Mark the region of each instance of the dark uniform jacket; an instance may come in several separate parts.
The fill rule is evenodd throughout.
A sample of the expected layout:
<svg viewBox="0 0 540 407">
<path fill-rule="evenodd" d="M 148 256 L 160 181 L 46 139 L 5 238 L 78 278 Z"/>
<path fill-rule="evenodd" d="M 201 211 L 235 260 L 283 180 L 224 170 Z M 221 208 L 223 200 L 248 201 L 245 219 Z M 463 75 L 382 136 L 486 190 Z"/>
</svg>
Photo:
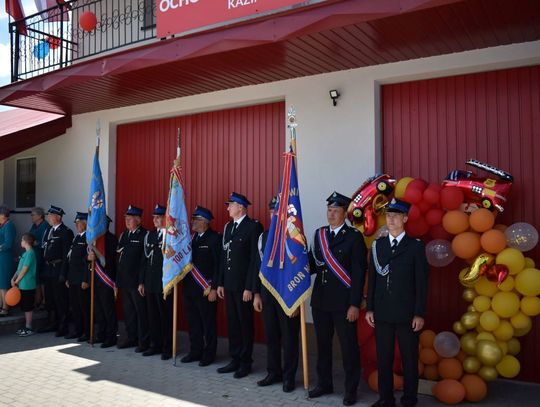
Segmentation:
<svg viewBox="0 0 540 407">
<path fill-rule="evenodd" d="M 86 231 L 82 235 L 78 234 L 75 236 L 72 242 L 71 248 L 68 254 L 68 263 L 69 267 L 67 280 L 71 284 L 80 284 L 83 282 L 89 283 L 89 271 L 87 258 L 88 252 L 87 253 Z"/>
<path fill-rule="evenodd" d="M 253 280 L 254 273 L 258 273 L 258 239 L 262 231 L 262 225 L 257 221 L 246 216 L 239 225 L 233 236 L 231 232 L 234 224 L 233 220 L 226 224 L 224 233 L 221 265 L 218 286 L 224 286 L 225 289 L 235 291 L 252 290 Z"/>
<path fill-rule="evenodd" d="M 393 323 L 408 323 L 416 316 L 425 317 L 428 279 L 428 272 L 429 268 L 425 254 L 425 247 L 421 241 L 405 235 L 396 248 L 394 254 L 391 253 L 391 245 L 388 237 L 382 237 L 376 240 L 377 259 L 382 268 L 389 263 L 390 272 L 385 276 L 378 274 L 375 267 L 373 259 L 370 263 L 369 273 L 367 311 L 373 311 L 375 320 Z"/>
<path fill-rule="evenodd" d="M 141 268 L 142 274 L 139 280 L 144 283 L 146 292 L 153 293 L 162 293 L 163 289 L 162 277 L 163 261 L 162 245 L 163 239 L 163 234 L 160 235 L 159 230 L 151 230 L 153 231 L 148 231 L 144 239 L 145 266 Z"/>
<path fill-rule="evenodd" d="M 311 306 L 326 311 L 337 311 L 346 310 L 351 306 L 361 307 L 362 293 L 367 267 L 367 254 L 362 234 L 348 225 L 344 224 L 333 241 L 329 238 L 329 247 L 334 256 L 351 277 L 351 288 L 347 288 L 342 282 L 331 270 L 324 261 L 317 235 L 318 229 L 316 233 L 310 259 L 311 273 L 317 273 L 312 293 Z M 329 226 L 324 226 L 329 232 Z"/>
<path fill-rule="evenodd" d="M 197 233 L 192 240 L 192 260 L 194 265 L 204 277 L 211 285 L 212 289 L 216 289 L 218 285 L 218 280 L 221 252 L 222 236 L 218 233 L 209 229 L 199 238 Z M 202 294 L 202 289 L 192 276 L 188 274 L 183 281 L 184 287 L 184 292 Z"/>
<path fill-rule="evenodd" d="M 144 245 L 144 238 L 147 231 L 141 226 L 132 232 L 125 230 L 120 237 L 117 248 L 118 256 L 117 281 L 116 281 L 118 288 L 135 289 L 142 283 L 141 277 L 145 273 L 141 270 L 145 266 Z"/>
<path fill-rule="evenodd" d="M 68 266 L 67 258 L 74 236 L 72 231 L 62 223 L 58 226 L 56 230 L 51 231 L 52 227 L 48 228 L 44 236 L 44 259 L 48 267 L 45 267 L 43 275 L 46 277 L 58 277 L 59 281 L 63 281 L 67 278 Z"/>
<path fill-rule="evenodd" d="M 112 281 L 116 281 L 117 267 L 117 253 L 118 241 L 115 235 L 108 230 L 105 235 L 105 266 L 104 271 L 109 277 Z M 96 284 L 96 288 L 101 287 L 105 287 L 110 290 L 110 287 L 103 282 L 100 277 L 96 273 L 95 278 Z"/>
</svg>

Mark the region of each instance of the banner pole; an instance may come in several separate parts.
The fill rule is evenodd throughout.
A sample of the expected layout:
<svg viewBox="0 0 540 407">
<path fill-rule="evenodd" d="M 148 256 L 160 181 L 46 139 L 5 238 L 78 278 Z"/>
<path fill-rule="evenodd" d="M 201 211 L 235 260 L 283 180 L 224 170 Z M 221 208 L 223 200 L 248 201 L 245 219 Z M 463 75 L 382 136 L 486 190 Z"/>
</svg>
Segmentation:
<svg viewBox="0 0 540 407">
<path fill-rule="evenodd" d="M 90 287 L 90 294 L 91 298 L 90 309 L 90 344 L 93 348 L 94 344 L 94 294 L 95 296 L 94 288 L 95 290 L 94 284 L 95 262 L 95 260 L 92 260 L 91 264 Z"/>
<path fill-rule="evenodd" d="M 172 341 L 172 347 L 173 365 L 176 366 L 177 346 L 177 313 L 178 291 L 178 286 L 177 282 L 174 286 L 173 297 L 173 323 L 172 336 L 173 334 Z"/>
<path fill-rule="evenodd" d="M 300 317 L 301 339 L 302 354 L 303 378 L 304 387 L 306 394 L 309 389 L 309 369 L 308 354 L 307 335 L 305 309 L 305 302 L 300 303 Z M 289 130 L 291 147 L 292 151 L 295 156 L 295 168 L 298 178 L 298 158 L 296 154 L 296 129 L 297 125 L 296 118 L 296 113 L 294 107 L 291 107 L 288 112 L 288 122 L 287 126 Z"/>
</svg>

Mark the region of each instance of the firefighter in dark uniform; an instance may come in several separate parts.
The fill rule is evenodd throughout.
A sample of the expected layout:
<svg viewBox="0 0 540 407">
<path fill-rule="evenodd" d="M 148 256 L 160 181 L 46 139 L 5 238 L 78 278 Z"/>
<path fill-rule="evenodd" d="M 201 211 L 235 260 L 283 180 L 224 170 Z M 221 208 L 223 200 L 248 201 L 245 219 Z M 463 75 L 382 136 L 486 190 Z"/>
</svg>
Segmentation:
<svg viewBox="0 0 540 407">
<path fill-rule="evenodd" d="M 50 226 L 47 230 L 44 236 L 44 258 L 45 264 L 43 272 L 43 279 L 45 288 L 46 304 L 46 308 L 49 313 L 49 324 L 38 332 L 47 332 L 56 331 L 56 337 L 66 336 L 68 329 L 68 318 L 69 301 L 68 290 L 65 284 L 67 276 L 68 266 L 68 261 L 67 257 L 74 237 L 73 232 L 66 226 L 62 222 L 62 217 L 65 213 L 62 208 L 51 205 L 48 211 L 47 219 Z"/>
<path fill-rule="evenodd" d="M 116 293 L 117 289 L 115 284 L 116 276 L 117 249 L 118 243 L 116 236 L 107 230 L 105 237 L 105 268 L 94 253 L 90 252 L 88 259 L 90 261 L 95 260 L 101 267 L 102 275 L 96 271 L 94 278 L 95 289 L 94 296 L 94 305 L 97 327 L 94 343 L 101 343 L 101 348 L 108 348 L 117 345 L 117 332 L 118 328 L 115 305 Z M 108 227 L 112 221 L 107 215 Z"/>
<path fill-rule="evenodd" d="M 315 398 L 333 392 L 332 367 L 332 342 L 335 329 L 339 338 L 345 374 L 345 392 L 343 405 L 352 405 L 356 403 L 360 372 L 359 348 L 357 338 L 357 321 L 362 298 L 362 292 L 367 266 L 367 255 L 363 237 L 360 232 L 345 223 L 346 212 L 351 199 L 335 191 L 327 200 L 327 217 L 329 225 L 321 228 L 316 231 L 311 254 L 311 270 L 316 274 L 311 303 L 315 330 L 317 338 L 318 356 L 317 365 L 318 385 L 309 392 L 309 398 Z"/>
<path fill-rule="evenodd" d="M 225 298 L 228 326 L 229 350 L 232 361 L 228 364 L 218 369 L 218 373 L 225 373 L 234 372 L 234 378 L 240 378 L 247 376 L 251 371 L 254 332 L 253 317 L 252 295 L 253 275 L 256 273 L 259 255 L 257 246 L 258 238 L 262 232 L 261 224 L 247 216 L 247 208 L 251 203 L 244 195 L 233 192 L 227 201 L 229 216 L 233 219 L 225 225 L 223 240 L 222 258 L 217 293 L 220 298 Z"/>
<path fill-rule="evenodd" d="M 299 353 L 299 338 L 300 320 L 297 309 L 291 317 L 287 316 L 274 296 L 262 284 L 258 274 L 254 277 L 254 309 L 258 312 L 262 312 L 267 348 L 267 376 L 257 382 L 257 386 L 266 386 L 283 381 L 282 387 L 284 392 L 292 392 L 295 387 L 295 378 L 298 365 Z M 262 260 L 268 235 L 268 229 L 260 235 L 258 244 L 260 259 Z M 270 218 L 271 220 L 277 201 L 277 197 L 273 197 L 268 205 Z M 281 358 L 281 347 L 283 347 L 283 369 Z M 260 262 L 257 270 L 260 270 Z"/>
<path fill-rule="evenodd" d="M 149 323 L 151 344 L 150 348 L 143 352 L 143 356 L 151 356 L 157 354 L 161 354 L 161 360 L 169 360 L 172 356 L 172 334 L 173 312 L 173 299 L 170 294 L 165 300 L 163 297 L 163 257 L 162 246 L 165 232 L 164 225 L 164 219 L 167 207 L 157 204 L 154 209 L 153 214 L 153 221 L 155 229 L 147 232 L 144 241 L 145 266 L 142 270 L 143 274 L 139 280 L 143 282 L 139 285 L 139 293 L 146 298 Z"/>
<path fill-rule="evenodd" d="M 76 339 L 80 342 L 87 341 L 90 336 L 90 293 L 89 287 L 90 277 L 88 257 L 88 248 L 86 240 L 87 213 L 76 212 L 75 223 L 77 233 L 74 238 L 68 256 L 68 262 L 69 266 L 66 284 L 69 291 L 69 302 L 74 325 L 74 331 L 65 336 L 66 339 Z"/>
<path fill-rule="evenodd" d="M 369 324 L 375 328 L 377 352 L 379 399 L 373 406 L 394 406 L 393 383 L 394 343 L 396 335 L 401 354 L 404 379 L 404 389 L 401 404 L 408 407 L 417 405 L 418 375 L 418 333 L 423 328 L 426 305 L 429 267 L 426 258 L 424 244 L 419 240 L 407 236 L 404 229 L 410 204 L 394 199 L 388 205 L 386 211 L 386 223 L 390 235 L 378 239 L 373 243 L 369 273 L 367 310 L 365 318 Z"/>
<path fill-rule="evenodd" d="M 192 261 L 195 269 L 183 280 L 183 293 L 184 303 L 187 314 L 190 344 L 190 352 L 181 359 L 181 363 L 188 363 L 199 360 L 199 366 L 207 366 L 213 362 L 215 358 L 217 345 L 217 325 L 216 321 L 217 303 L 217 284 L 221 251 L 221 235 L 210 228 L 210 223 L 214 217 L 210 210 L 198 205 L 192 215 L 192 229 L 194 233 L 192 240 Z M 205 295 L 205 289 L 210 291 Z"/>
<path fill-rule="evenodd" d="M 127 339 L 117 345 L 120 349 L 132 347 L 136 347 L 134 352 L 141 353 L 148 349 L 150 340 L 146 302 L 138 290 L 144 264 L 144 238 L 147 232 L 141 225 L 142 209 L 130 205 L 125 214 L 126 229 L 120 237 L 117 249 L 118 256 L 117 277 L 117 286 L 121 291 L 123 309 L 127 335 Z"/>
</svg>

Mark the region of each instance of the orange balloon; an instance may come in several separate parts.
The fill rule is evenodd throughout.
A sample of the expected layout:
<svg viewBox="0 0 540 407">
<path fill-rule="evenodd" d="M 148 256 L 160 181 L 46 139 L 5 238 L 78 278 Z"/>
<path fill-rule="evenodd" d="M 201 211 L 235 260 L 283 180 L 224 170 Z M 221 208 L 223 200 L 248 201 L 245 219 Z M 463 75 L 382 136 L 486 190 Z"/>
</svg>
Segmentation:
<svg viewBox="0 0 540 407">
<path fill-rule="evenodd" d="M 420 335 L 419 339 L 421 347 L 424 348 L 433 348 L 433 344 L 436 336 L 435 332 L 431 330 L 424 330 Z"/>
<path fill-rule="evenodd" d="M 442 221 L 443 228 L 449 233 L 456 235 L 460 233 L 465 232 L 469 227 L 469 216 L 463 212 L 459 210 L 450 210 L 443 216 Z"/>
<path fill-rule="evenodd" d="M 438 369 L 440 376 L 444 379 L 452 379 L 459 380 L 463 374 L 463 370 L 461 362 L 455 358 L 446 358 L 441 360 L 438 364 Z"/>
<path fill-rule="evenodd" d="M 418 361 L 418 370 L 419 376 L 422 376 L 424 372 L 425 365 L 419 360 Z"/>
<path fill-rule="evenodd" d="M 463 360 L 464 360 L 469 356 L 462 350 L 460 350 L 458 354 L 457 356 L 456 354 L 456 358 L 461 362 L 463 362 Z"/>
<path fill-rule="evenodd" d="M 424 370 L 424 377 L 428 380 L 438 380 L 440 376 L 439 375 L 437 365 L 425 365 Z"/>
<path fill-rule="evenodd" d="M 484 232 L 490 230 L 494 226 L 495 220 L 494 214 L 486 208 L 481 208 L 476 210 L 470 215 L 469 220 L 470 225 L 472 229 L 478 232 Z"/>
<path fill-rule="evenodd" d="M 368 380 L 368 384 L 371 390 L 375 391 L 373 392 L 378 392 L 378 370 L 375 370 L 369 375 Z"/>
<path fill-rule="evenodd" d="M 503 232 L 505 232 L 505 231 L 508 227 L 507 225 L 501 224 L 497 224 L 492 228 L 498 230 L 499 230 Z"/>
<path fill-rule="evenodd" d="M 457 404 L 461 402 L 465 398 L 466 392 L 464 385 L 460 382 L 456 380 L 450 379 L 444 379 L 437 383 L 433 387 L 433 392 L 436 398 L 442 402 L 448 404 Z"/>
<path fill-rule="evenodd" d="M 477 402 L 482 400 L 486 397 L 487 393 L 487 386 L 484 380 L 477 375 L 469 374 L 465 374 L 461 380 L 461 382 L 465 388 L 465 400 L 472 402 Z"/>
<path fill-rule="evenodd" d="M 439 357 L 435 350 L 431 348 L 423 348 L 420 353 L 420 358 L 421 362 L 428 365 L 432 365 L 437 363 L 439 359 Z"/>
<path fill-rule="evenodd" d="M 5 297 L 5 303 L 10 306 L 16 306 L 19 302 L 21 298 L 21 293 L 18 287 L 12 287 L 6 292 Z"/>
<path fill-rule="evenodd" d="M 452 249 L 456 256 L 462 259 L 469 259 L 475 256 L 477 256 L 481 249 L 480 236 L 478 233 L 472 232 L 464 232 L 455 236 L 452 242 Z"/>
<path fill-rule="evenodd" d="M 504 232 L 496 229 L 491 229 L 483 233 L 480 240 L 482 248 L 488 253 L 497 254 L 506 248 L 507 243 L 506 238 Z"/>
<path fill-rule="evenodd" d="M 403 376 L 398 375 L 394 373 L 393 376 L 393 382 L 394 390 L 402 390 L 403 388 L 404 381 Z"/>
</svg>

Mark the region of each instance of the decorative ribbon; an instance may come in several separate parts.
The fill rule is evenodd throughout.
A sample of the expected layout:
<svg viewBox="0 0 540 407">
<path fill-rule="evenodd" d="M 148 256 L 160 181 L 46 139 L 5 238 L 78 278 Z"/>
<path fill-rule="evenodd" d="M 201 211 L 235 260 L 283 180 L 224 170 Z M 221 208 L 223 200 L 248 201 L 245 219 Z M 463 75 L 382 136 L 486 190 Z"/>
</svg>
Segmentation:
<svg viewBox="0 0 540 407">
<path fill-rule="evenodd" d="M 323 227 L 318 230 L 317 233 L 318 238 L 322 254 L 326 264 L 328 267 L 335 275 L 347 288 L 351 288 L 351 279 L 347 272 L 335 257 L 329 248 L 329 245 L 327 233 L 327 228 Z"/>
</svg>

